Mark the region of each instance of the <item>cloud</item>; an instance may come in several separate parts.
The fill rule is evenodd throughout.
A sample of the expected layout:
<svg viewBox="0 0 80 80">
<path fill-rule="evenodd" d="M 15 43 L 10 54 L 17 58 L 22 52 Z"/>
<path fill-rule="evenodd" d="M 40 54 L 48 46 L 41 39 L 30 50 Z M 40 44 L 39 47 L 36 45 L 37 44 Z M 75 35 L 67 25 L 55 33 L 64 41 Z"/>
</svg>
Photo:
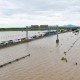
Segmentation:
<svg viewBox="0 0 80 80">
<path fill-rule="evenodd" d="M 19 26 L 17 27 L 21 26 L 20 27 L 33 24 L 44 24 L 55 25 L 59 24 L 57 25 L 71 24 L 80 25 L 79 23 L 80 19 L 80 0 L 33 0 L 35 1 L 31 0 L 0 0 L 0 27 L 14 27 Z"/>
</svg>

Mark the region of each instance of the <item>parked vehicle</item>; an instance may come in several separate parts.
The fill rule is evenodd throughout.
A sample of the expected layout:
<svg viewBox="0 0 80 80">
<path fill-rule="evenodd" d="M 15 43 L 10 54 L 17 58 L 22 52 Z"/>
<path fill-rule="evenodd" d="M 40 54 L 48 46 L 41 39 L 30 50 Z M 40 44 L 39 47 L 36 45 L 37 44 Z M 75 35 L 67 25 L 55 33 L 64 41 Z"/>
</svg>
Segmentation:
<svg viewBox="0 0 80 80">
<path fill-rule="evenodd" d="M 9 44 L 13 44 L 13 40 L 9 40 L 8 42 Z"/>
<path fill-rule="evenodd" d="M 21 39 L 18 39 L 18 42 L 21 42 Z"/>
<path fill-rule="evenodd" d="M 26 39 L 28 38 L 21 38 L 21 42 L 22 40 L 23 42 L 28 40 Z"/>
<path fill-rule="evenodd" d="M 34 39 L 38 37 L 35 35 L 31 37 Z"/>
<path fill-rule="evenodd" d="M 0 42 L 0 45 L 3 46 L 4 44 L 4 42 Z"/>
<path fill-rule="evenodd" d="M 28 40 L 32 40 L 33 38 L 34 37 L 29 37 Z"/>
<path fill-rule="evenodd" d="M 13 42 L 14 43 L 19 43 L 18 39 L 14 39 Z"/>
<path fill-rule="evenodd" d="M 7 46 L 8 42 L 9 41 L 2 41 L 1 43 L 0 41 L 0 46 L 3 47 Z"/>
</svg>

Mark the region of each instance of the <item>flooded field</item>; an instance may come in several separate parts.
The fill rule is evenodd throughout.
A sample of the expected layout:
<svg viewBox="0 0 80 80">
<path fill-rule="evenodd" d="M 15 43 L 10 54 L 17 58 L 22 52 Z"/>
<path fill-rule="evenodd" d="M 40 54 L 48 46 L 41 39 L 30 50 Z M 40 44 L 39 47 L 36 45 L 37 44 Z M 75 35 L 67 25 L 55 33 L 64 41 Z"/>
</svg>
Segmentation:
<svg viewBox="0 0 80 80">
<path fill-rule="evenodd" d="M 18 39 L 26 37 L 26 31 L 7 31 L 3 32 L 0 32 L 0 42 L 3 41 L 11 40 Z M 28 31 L 28 36 L 31 37 L 32 36 L 40 33 L 44 31 Z"/>
<path fill-rule="evenodd" d="M 80 66 L 80 34 L 76 35 L 71 32 L 66 33 L 60 34 L 59 35 L 59 44 L 56 44 L 56 34 L 55 36 L 51 36 L 37 40 L 27 43 L 25 43 L 17 45 L 11 47 L 3 48 L 5 49 L 0 49 L 0 64 L 6 63 L 7 62 L 13 60 L 22 56 L 25 56 L 26 54 L 30 54 L 30 57 L 27 57 L 11 64 L 3 67 L 1 68 L 0 69 L 0 80 L 79 80 L 80 78 L 79 73 L 80 75 L 80 70 L 79 72 Z M 64 57 L 67 61 L 67 62 L 64 60 L 60 60 Z"/>
</svg>

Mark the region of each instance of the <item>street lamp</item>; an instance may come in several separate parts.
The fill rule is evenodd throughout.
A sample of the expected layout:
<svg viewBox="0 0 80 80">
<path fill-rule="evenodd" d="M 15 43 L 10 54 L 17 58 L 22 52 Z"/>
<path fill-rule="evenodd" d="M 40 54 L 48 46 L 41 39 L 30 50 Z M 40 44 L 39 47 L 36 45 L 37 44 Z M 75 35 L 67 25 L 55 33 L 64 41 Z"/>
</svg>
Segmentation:
<svg viewBox="0 0 80 80">
<path fill-rule="evenodd" d="M 56 33 L 57 31 L 57 38 L 56 43 L 59 43 L 58 34 L 58 25 L 55 27 L 57 27 L 56 31 L 57 29 Z"/>
</svg>

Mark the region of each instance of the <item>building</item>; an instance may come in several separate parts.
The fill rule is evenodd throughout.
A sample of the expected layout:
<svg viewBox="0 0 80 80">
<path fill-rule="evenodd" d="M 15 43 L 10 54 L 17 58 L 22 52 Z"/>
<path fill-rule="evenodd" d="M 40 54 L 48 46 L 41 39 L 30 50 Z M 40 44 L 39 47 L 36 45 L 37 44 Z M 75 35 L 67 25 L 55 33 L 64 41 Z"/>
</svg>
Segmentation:
<svg viewBox="0 0 80 80">
<path fill-rule="evenodd" d="M 47 29 L 48 31 L 48 25 L 40 25 L 40 29 L 42 30 L 46 30 Z"/>
<path fill-rule="evenodd" d="M 31 30 L 35 30 L 39 29 L 39 25 L 31 25 Z"/>
</svg>

